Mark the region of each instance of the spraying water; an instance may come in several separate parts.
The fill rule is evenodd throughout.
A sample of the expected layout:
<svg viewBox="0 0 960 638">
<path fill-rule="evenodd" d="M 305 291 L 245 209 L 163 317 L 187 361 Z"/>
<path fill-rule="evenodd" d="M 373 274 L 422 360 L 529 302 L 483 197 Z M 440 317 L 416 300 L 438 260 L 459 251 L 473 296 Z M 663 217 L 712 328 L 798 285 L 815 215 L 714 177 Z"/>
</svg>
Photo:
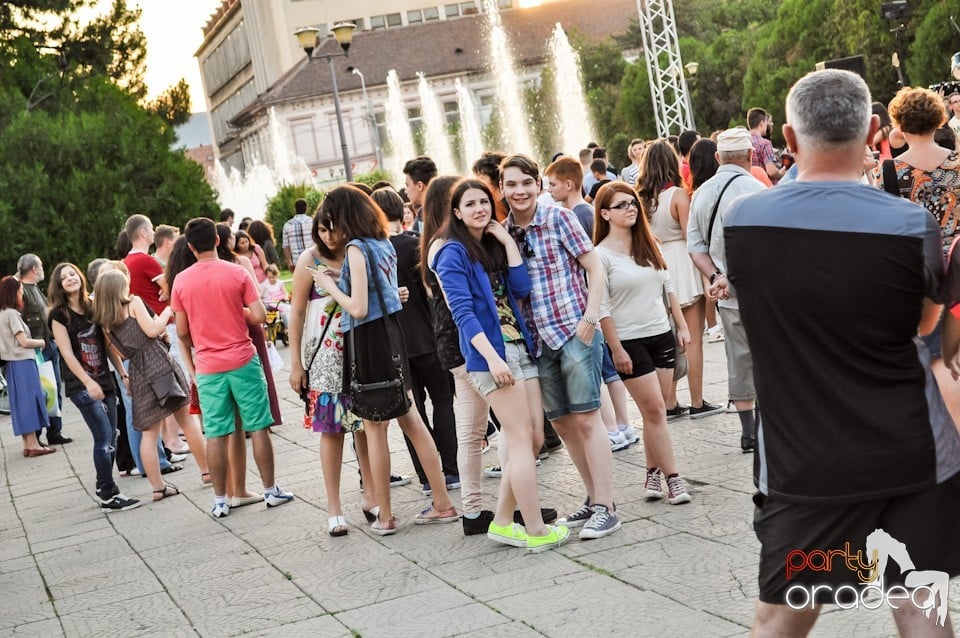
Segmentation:
<svg viewBox="0 0 960 638">
<path fill-rule="evenodd" d="M 248 168 L 245 175 L 235 168 L 227 169 L 217 160 L 213 173 L 213 183 L 218 195 L 218 202 L 222 208 L 230 208 L 235 212 L 237 220 L 248 216 L 254 219 L 264 219 L 267 203 L 278 191 L 278 184 L 269 168 L 259 161 Z"/>
<path fill-rule="evenodd" d="M 472 165 L 482 154 L 484 149 L 482 139 L 478 111 L 469 90 L 462 83 L 458 77 L 455 82 L 461 126 L 461 137 L 463 141 L 464 165 L 468 171 Z"/>
<path fill-rule="evenodd" d="M 406 109 L 404 105 L 398 76 L 395 70 L 391 69 L 387 74 L 388 96 L 385 106 L 386 128 L 392 151 L 390 166 L 393 173 L 399 175 L 404 162 L 416 156 L 415 147 Z"/>
<path fill-rule="evenodd" d="M 419 81 L 418 88 L 421 104 L 421 114 L 424 121 L 426 153 L 436 163 L 438 170 L 441 174 L 456 174 L 458 171 L 451 152 L 444 113 L 436 96 L 423 73 L 418 73 Z"/>
<path fill-rule="evenodd" d="M 524 108 L 522 86 L 517 76 L 513 58 L 508 45 L 506 34 L 502 24 L 497 0 L 483 0 L 483 10 L 486 17 L 490 60 L 496 85 L 496 94 L 500 107 L 500 122 L 505 145 L 504 150 L 510 153 L 523 153 L 536 158 L 534 147 L 529 134 L 529 120 Z"/>
<path fill-rule="evenodd" d="M 560 23 L 557 23 L 548 44 L 555 73 L 556 99 L 560 114 L 561 148 L 564 153 L 577 158 L 577 153 L 595 138 L 584 94 L 578 55 L 572 48 Z"/>
</svg>

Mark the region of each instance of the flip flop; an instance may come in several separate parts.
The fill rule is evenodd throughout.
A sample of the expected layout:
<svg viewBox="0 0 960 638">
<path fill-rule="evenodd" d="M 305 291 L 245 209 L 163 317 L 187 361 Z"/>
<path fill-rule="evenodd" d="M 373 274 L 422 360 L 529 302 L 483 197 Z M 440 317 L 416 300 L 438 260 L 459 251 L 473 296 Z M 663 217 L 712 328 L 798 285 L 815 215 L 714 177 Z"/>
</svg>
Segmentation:
<svg viewBox="0 0 960 638">
<path fill-rule="evenodd" d="M 370 510 L 366 510 L 361 508 L 364 516 L 368 523 L 373 523 L 378 520 L 379 511 L 379 506 L 373 506 Z"/>
</svg>

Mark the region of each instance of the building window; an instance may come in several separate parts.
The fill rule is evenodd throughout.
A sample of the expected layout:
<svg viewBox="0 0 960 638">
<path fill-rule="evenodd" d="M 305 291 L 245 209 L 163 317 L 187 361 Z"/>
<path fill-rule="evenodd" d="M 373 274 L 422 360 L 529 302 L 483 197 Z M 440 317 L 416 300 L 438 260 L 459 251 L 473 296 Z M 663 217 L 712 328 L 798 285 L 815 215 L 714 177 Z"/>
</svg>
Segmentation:
<svg viewBox="0 0 960 638">
<path fill-rule="evenodd" d="M 447 19 L 459 17 L 460 13 L 460 8 L 458 4 L 449 4 L 444 6 L 445 16 Z"/>
<path fill-rule="evenodd" d="M 402 24 L 401 13 L 393 13 L 391 14 L 387 14 L 386 17 L 387 26 L 392 28 L 401 26 Z"/>
<path fill-rule="evenodd" d="M 468 2 L 463 2 L 459 4 L 459 8 L 462 15 L 473 15 L 478 13 L 475 1 L 470 1 Z"/>
<path fill-rule="evenodd" d="M 212 95 L 250 63 L 251 59 L 248 43 L 243 22 L 240 22 L 202 63 L 202 70 L 209 94 Z"/>
<path fill-rule="evenodd" d="M 344 22 L 352 23 L 356 25 L 356 30 L 364 30 L 365 26 L 364 19 L 362 18 L 358 18 L 354 19 L 345 20 Z"/>
<path fill-rule="evenodd" d="M 423 15 L 421 10 L 413 10 L 407 12 L 407 24 L 417 24 L 423 22 Z"/>
<path fill-rule="evenodd" d="M 295 156 L 303 159 L 307 164 L 316 163 L 319 157 L 317 146 L 316 134 L 314 124 L 312 119 L 290 120 L 290 126 L 293 143 L 293 148 Z"/>
<path fill-rule="evenodd" d="M 370 17 L 370 30 L 381 30 L 386 28 L 385 16 L 381 15 Z"/>
<path fill-rule="evenodd" d="M 423 16 L 425 22 L 436 21 L 440 19 L 439 10 L 436 6 L 423 9 Z"/>
<path fill-rule="evenodd" d="M 458 124 L 460 120 L 458 103 L 455 100 L 450 102 L 445 102 L 442 104 L 446 125 L 454 125 Z"/>
</svg>

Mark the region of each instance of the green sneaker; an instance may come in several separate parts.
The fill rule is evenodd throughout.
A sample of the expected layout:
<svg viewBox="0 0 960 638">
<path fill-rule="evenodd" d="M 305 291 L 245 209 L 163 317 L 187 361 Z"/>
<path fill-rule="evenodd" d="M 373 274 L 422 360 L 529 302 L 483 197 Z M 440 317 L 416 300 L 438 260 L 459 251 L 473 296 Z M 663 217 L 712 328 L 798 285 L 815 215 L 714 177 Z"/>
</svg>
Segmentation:
<svg viewBox="0 0 960 638">
<path fill-rule="evenodd" d="M 570 532 L 567 527 L 561 526 L 548 525 L 549 534 L 542 536 L 526 536 L 526 545 L 528 553 L 539 553 L 559 546 L 569 540 Z"/>
<path fill-rule="evenodd" d="M 505 526 L 499 526 L 491 521 L 488 528 L 487 535 L 488 539 L 504 544 L 516 547 L 526 547 L 528 544 L 528 536 L 524 527 L 516 523 L 511 523 Z"/>
</svg>

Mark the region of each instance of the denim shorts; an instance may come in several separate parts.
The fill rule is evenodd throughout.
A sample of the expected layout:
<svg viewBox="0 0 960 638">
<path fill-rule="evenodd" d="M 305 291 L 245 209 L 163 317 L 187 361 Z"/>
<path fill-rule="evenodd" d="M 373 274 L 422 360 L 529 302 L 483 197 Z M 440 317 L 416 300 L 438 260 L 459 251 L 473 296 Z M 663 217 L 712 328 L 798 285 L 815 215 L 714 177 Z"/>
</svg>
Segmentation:
<svg viewBox="0 0 960 638">
<path fill-rule="evenodd" d="M 514 377 L 515 381 L 519 381 L 538 377 L 538 369 L 537 365 L 530 356 L 523 341 L 504 342 L 505 350 L 505 361 Z M 474 385 L 483 397 L 500 388 L 489 371 L 470 371 L 469 375 Z"/>
<path fill-rule="evenodd" d="M 620 380 L 620 376 L 613 363 L 609 348 L 605 343 L 603 347 L 602 372 L 602 377 L 603 383 L 608 384 L 612 382 Z"/>
<path fill-rule="evenodd" d="M 574 413 L 592 412 L 600 407 L 601 370 L 605 344 L 601 332 L 596 329 L 592 344 L 586 345 L 575 335 L 559 350 L 554 350 L 545 344 L 538 362 L 541 390 L 546 417 L 552 420 Z"/>
<path fill-rule="evenodd" d="M 197 374 L 196 378 L 205 434 L 208 439 L 227 435 L 235 431 L 235 412 L 239 412 L 243 430 L 250 432 L 261 430 L 273 425 L 274 421 L 270 409 L 265 376 L 258 356 L 254 355 L 249 362 L 237 369 L 220 373 L 208 374 Z"/>
</svg>

